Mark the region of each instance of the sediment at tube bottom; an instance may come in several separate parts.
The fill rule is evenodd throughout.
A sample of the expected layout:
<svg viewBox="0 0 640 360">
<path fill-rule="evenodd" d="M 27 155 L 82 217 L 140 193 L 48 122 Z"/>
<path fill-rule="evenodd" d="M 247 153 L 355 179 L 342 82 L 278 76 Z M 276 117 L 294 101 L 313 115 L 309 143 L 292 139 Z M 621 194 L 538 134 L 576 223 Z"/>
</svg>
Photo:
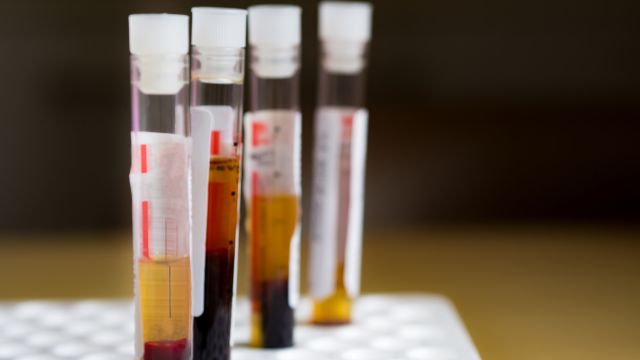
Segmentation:
<svg viewBox="0 0 640 360">
<path fill-rule="evenodd" d="M 164 256 L 150 259 L 140 259 L 138 265 L 138 278 L 139 286 L 142 333 L 144 340 L 144 353 L 141 359 L 148 360 L 188 360 L 190 356 L 190 345 L 188 339 L 191 312 L 190 283 L 190 263 L 188 257 L 168 257 Z"/>
<path fill-rule="evenodd" d="M 205 287 L 204 312 L 199 316 L 194 318 L 193 329 L 193 360 L 228 360 L 230 356 L 230 337 L 233 293 L 233 271 L 234 267 L 233 260 L 234 252 L 232 247 L 229 251 L 225 250 L 207 252 L 205 263 Z"/>
<path fill-rule="evenodd" d="M 261 327 L 259 329 L 262 338 L 262 342 L 261 346 L 265 348 L 281 348 L 293 346 L 294 311 L 289 302 L 289 283 L 287 278 L 282 280 L 274 280 L 262 281 L 260 284 L 260 312 L 261 324 L 253 324 Z"/>
<path fill-rule="evenodd" d="M 314 299 L 313 303 L 312 318 L 311 323 L 318 325 L 340 325 L 349 324 L 351 321 L 351 309 L 352 301 L 346 290 L 344 282 L 344 263 L 340 263 L 336 272 L 336 289 L 332 295 L 322 299 Z"/>
<path fill-rule="evenodd" d="M 329 298 L 314 302 L 311 322 L 316 325 L 324 325 L 329 326 L 351 324 L 351 316 L 350 312 L 351 308 L 351 301 L 349 298 L 338 293 L 333 295 Z"/>
<path fill-rule="evenodd" d="M 188 360 L 188 343 L 186 339 L 182 339 L 175 341 L 167 341 L 157 342 L 153 341 L 144 343 L 144 353 L 143 360 Z"/>
</svg>

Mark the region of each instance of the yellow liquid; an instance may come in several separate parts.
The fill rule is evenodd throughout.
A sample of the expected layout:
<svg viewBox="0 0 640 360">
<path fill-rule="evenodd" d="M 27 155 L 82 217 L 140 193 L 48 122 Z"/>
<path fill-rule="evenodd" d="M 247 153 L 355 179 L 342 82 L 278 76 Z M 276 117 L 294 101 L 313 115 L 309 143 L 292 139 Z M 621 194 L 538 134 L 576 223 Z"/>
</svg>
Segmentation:
<svg viewBox="0 0 640 360">
<path fill-rule="evenodd" d="M 323 299 L 313 301 L 312 323 L 320 325 L 336 325 L 351 323 L 351 308 L 352 300 L 347 293 L 344 284 L 344 264 L 339 264 L 336 274 L 336 291 L 331 295 Z"/>
<path fill-rule="evenodd" d="M 251 256 L 252 276 L 254 281 L 284 279 L 288 278 L 289 272 L 290 248 L 292 238 L 298 222 L 299 214 L 298 196 L 292 195 L 278 195 L 276 196 L 253 196 L 248 218 L 248 231 L 251 243 Z"/>
<path fill-rule="evenodd" d="M 257 347 L 264 346 L 263 317 L 261 313 L 261 302 L 265 300 L 262 293 L 267 283 L 276 283 L 287 284 L 289 276 L 290 251 L 291 241 L 299 219 L 299 198 L 295 195 L 284 195 L 262 196 L 253 196 L 247 221 L 247 229 L 250 241 L 251 287 L 251 345 Z"/>
<path fill-rule="evenodd" d="M 138 289 L 140 296 L 142 331 L 144 342 L 157 341 L 175 341 L 189 338 L 191 310 L 190 267 L 189 257 L 163 257 L 152 259 L 140 259 L 138 263 Z"/>
</svg>

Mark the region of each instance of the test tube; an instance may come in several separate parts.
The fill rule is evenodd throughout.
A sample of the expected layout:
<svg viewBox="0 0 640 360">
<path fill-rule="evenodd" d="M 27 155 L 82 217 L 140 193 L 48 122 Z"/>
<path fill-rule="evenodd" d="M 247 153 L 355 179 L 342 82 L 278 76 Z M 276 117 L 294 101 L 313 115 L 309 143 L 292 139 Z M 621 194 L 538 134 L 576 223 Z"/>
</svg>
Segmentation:
<svg viewBox="0 0 640 360">
<path fill-rule="evenodd" d="M 193 359 L 198 360 L 226 360 L 230 358 L 232 315 L 235 290 L 238 226 L 240 165 L 242 153 L 241 131 L 246 27 L 246 10 L 235 9 L 198 7 L 192 9 L 191 102 L 191 118 L 193 138 L 193 241 L 192 248 L 193 272 Z"/>
<path fill-rule="evenodd" d="M 372 6 L 365 2 L 321 2 L 319 8 L 319 32 L 321 51 L 321 60 L 319 75 L 318 105 L 315 116 L 315 141 L 314 146 L 310 240 L 310 291 L 312 299 L 312 322 L 318 324 L 337 325 L 351 322 L 351 304 L 359 292 L 363 211 L 363 200 L 368 114 L 364 106 L 364 95 L 367 45 L 370 39 Z"/>
<path fill-rule="evenodd" d="M 129 16 L 132 98 L 132 163 L 130 177 L 132 191 L 135 289 L 135 354 L 137 360 L 185 360 L 191 358 L 191 284 L 189 246 L 190 240 L 189 169 L 188 76 L 188 17 L 183 15 L 159 14 L 142 14 Z"/>
<path fill-rule="evenodd" d="M 276 348 L 293 346 L 294 310 L 298 296 L 299 267 L 300 173 L 301 117 L 299 109 L 299 58 L 301 11 L 300 7 L 288 5 L 264 5 L 249 7 L 250 76 L 252 112 L 245 116 L 246 155 L 245 160 L 244 193 L 247 210 L 246 230 L 249 236 L 251 323 L 250 343 L 255 347 Z"/>
</svg>

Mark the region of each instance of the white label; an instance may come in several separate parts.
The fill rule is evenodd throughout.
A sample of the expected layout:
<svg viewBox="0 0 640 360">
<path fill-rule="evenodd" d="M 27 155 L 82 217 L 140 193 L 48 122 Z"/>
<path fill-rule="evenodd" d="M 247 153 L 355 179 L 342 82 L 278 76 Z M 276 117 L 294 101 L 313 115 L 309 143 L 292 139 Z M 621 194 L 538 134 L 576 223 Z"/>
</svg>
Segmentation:
<svg viewBox="0 0 640 360">
<path fill-rule="evenodd" d="M 353 117 L 351 144 L 351 175 L 349 183 L 350 185 L 350 206 L 348 212 L 348 220 L 346 250 L 345 273 L 345 284 L 347 292 L 350 297 L 354 298 L 359 294 L 360 288 L 360 273 L 361 265 L 362 243 L 363 220 L 364 210 L 364 190 L 368 121 L 368 113 L 364 110 L 356 112 Z"/>
<path fill-rule="evenodd" d="M 364 178 L 368 116 L 366 110 L 360 110 L 340 108 L 322 108 L 316 113 L 315 130 L 314 165 L 312 191 L 310 269 L 310 291 L 313 298 L 320 299 L 331 295 L 336 289 L 336 273 L 338 264 L 344 263 L 344 283 L 350 297 L 355 297 L 359 293 L 363 210 Z"/>
<path fill-rule="evenodd" d="M 251 209 L 251 199 L 255 194 L 268 195 L 292 195 L 299 196 L 301 192 L 300 178 L 301 144 L 301 116 L 299 112 L 282 110 L 270 110 L 250 113 L 245 114 L 245 143 L 246 155 L 245 159 L 244 194 L 247 208 Z M 300 225 L 298 221 L 290 242 L 289 281 L 289 303 L 293 308 L 297 304 L 299 296 L 299 269 Z"/>
<path fill-rule="evenodd" d="M 203 109 L 191 108 L 191 116 L 192 138 L 193 142 L 192 155 L 192 179 L 191 183 L 192 197 L 192 226 L 191 261 L 192 289 L 192 314 L 195 318 L 204 312 L 204 290 L 205 268 L 206 234 L 208 187 L 211 133 L 213 122 L 213 114 Z"/>
<path fill-rule="evenodd" d="M 300 153 L 301 131 L 301 117 L 299 112 L 279 110 L 261 111 L 245 114 L 246 175 L 244 179 L 246 198 L 250 198 L 255 190 L 264 195 L 280 195 L 287 194 L 300 195 Z"/>
<path fill-rule="evenodd" d="M 181 135 L 149 132 L 132 132 L 132 166 L 130 175 L 133 203 L 133 220 L 136 257 L 169 256 L 185 256 L 189 254 L 190 221 L 189 210 L 189 180 L 188 157 L 189 145 L 188 138 Z"/>
</svg>

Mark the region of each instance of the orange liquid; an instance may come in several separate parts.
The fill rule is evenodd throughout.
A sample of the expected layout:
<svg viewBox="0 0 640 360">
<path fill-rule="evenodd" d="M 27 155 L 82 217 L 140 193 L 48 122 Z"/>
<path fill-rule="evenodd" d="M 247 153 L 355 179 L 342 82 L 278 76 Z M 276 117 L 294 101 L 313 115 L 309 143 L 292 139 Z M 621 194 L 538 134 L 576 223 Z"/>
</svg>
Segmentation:
<svg viewBox="0 0 640 360">
<path fill-rule="evenodd" d="M 208 201 L 208 208 L 206 242 L 207 251 L 235 248 L 238 210 L 238 190 L 240 171 L 240 161 L 238 157 L 212 157 L 210 161 Z"/>
</svg>

